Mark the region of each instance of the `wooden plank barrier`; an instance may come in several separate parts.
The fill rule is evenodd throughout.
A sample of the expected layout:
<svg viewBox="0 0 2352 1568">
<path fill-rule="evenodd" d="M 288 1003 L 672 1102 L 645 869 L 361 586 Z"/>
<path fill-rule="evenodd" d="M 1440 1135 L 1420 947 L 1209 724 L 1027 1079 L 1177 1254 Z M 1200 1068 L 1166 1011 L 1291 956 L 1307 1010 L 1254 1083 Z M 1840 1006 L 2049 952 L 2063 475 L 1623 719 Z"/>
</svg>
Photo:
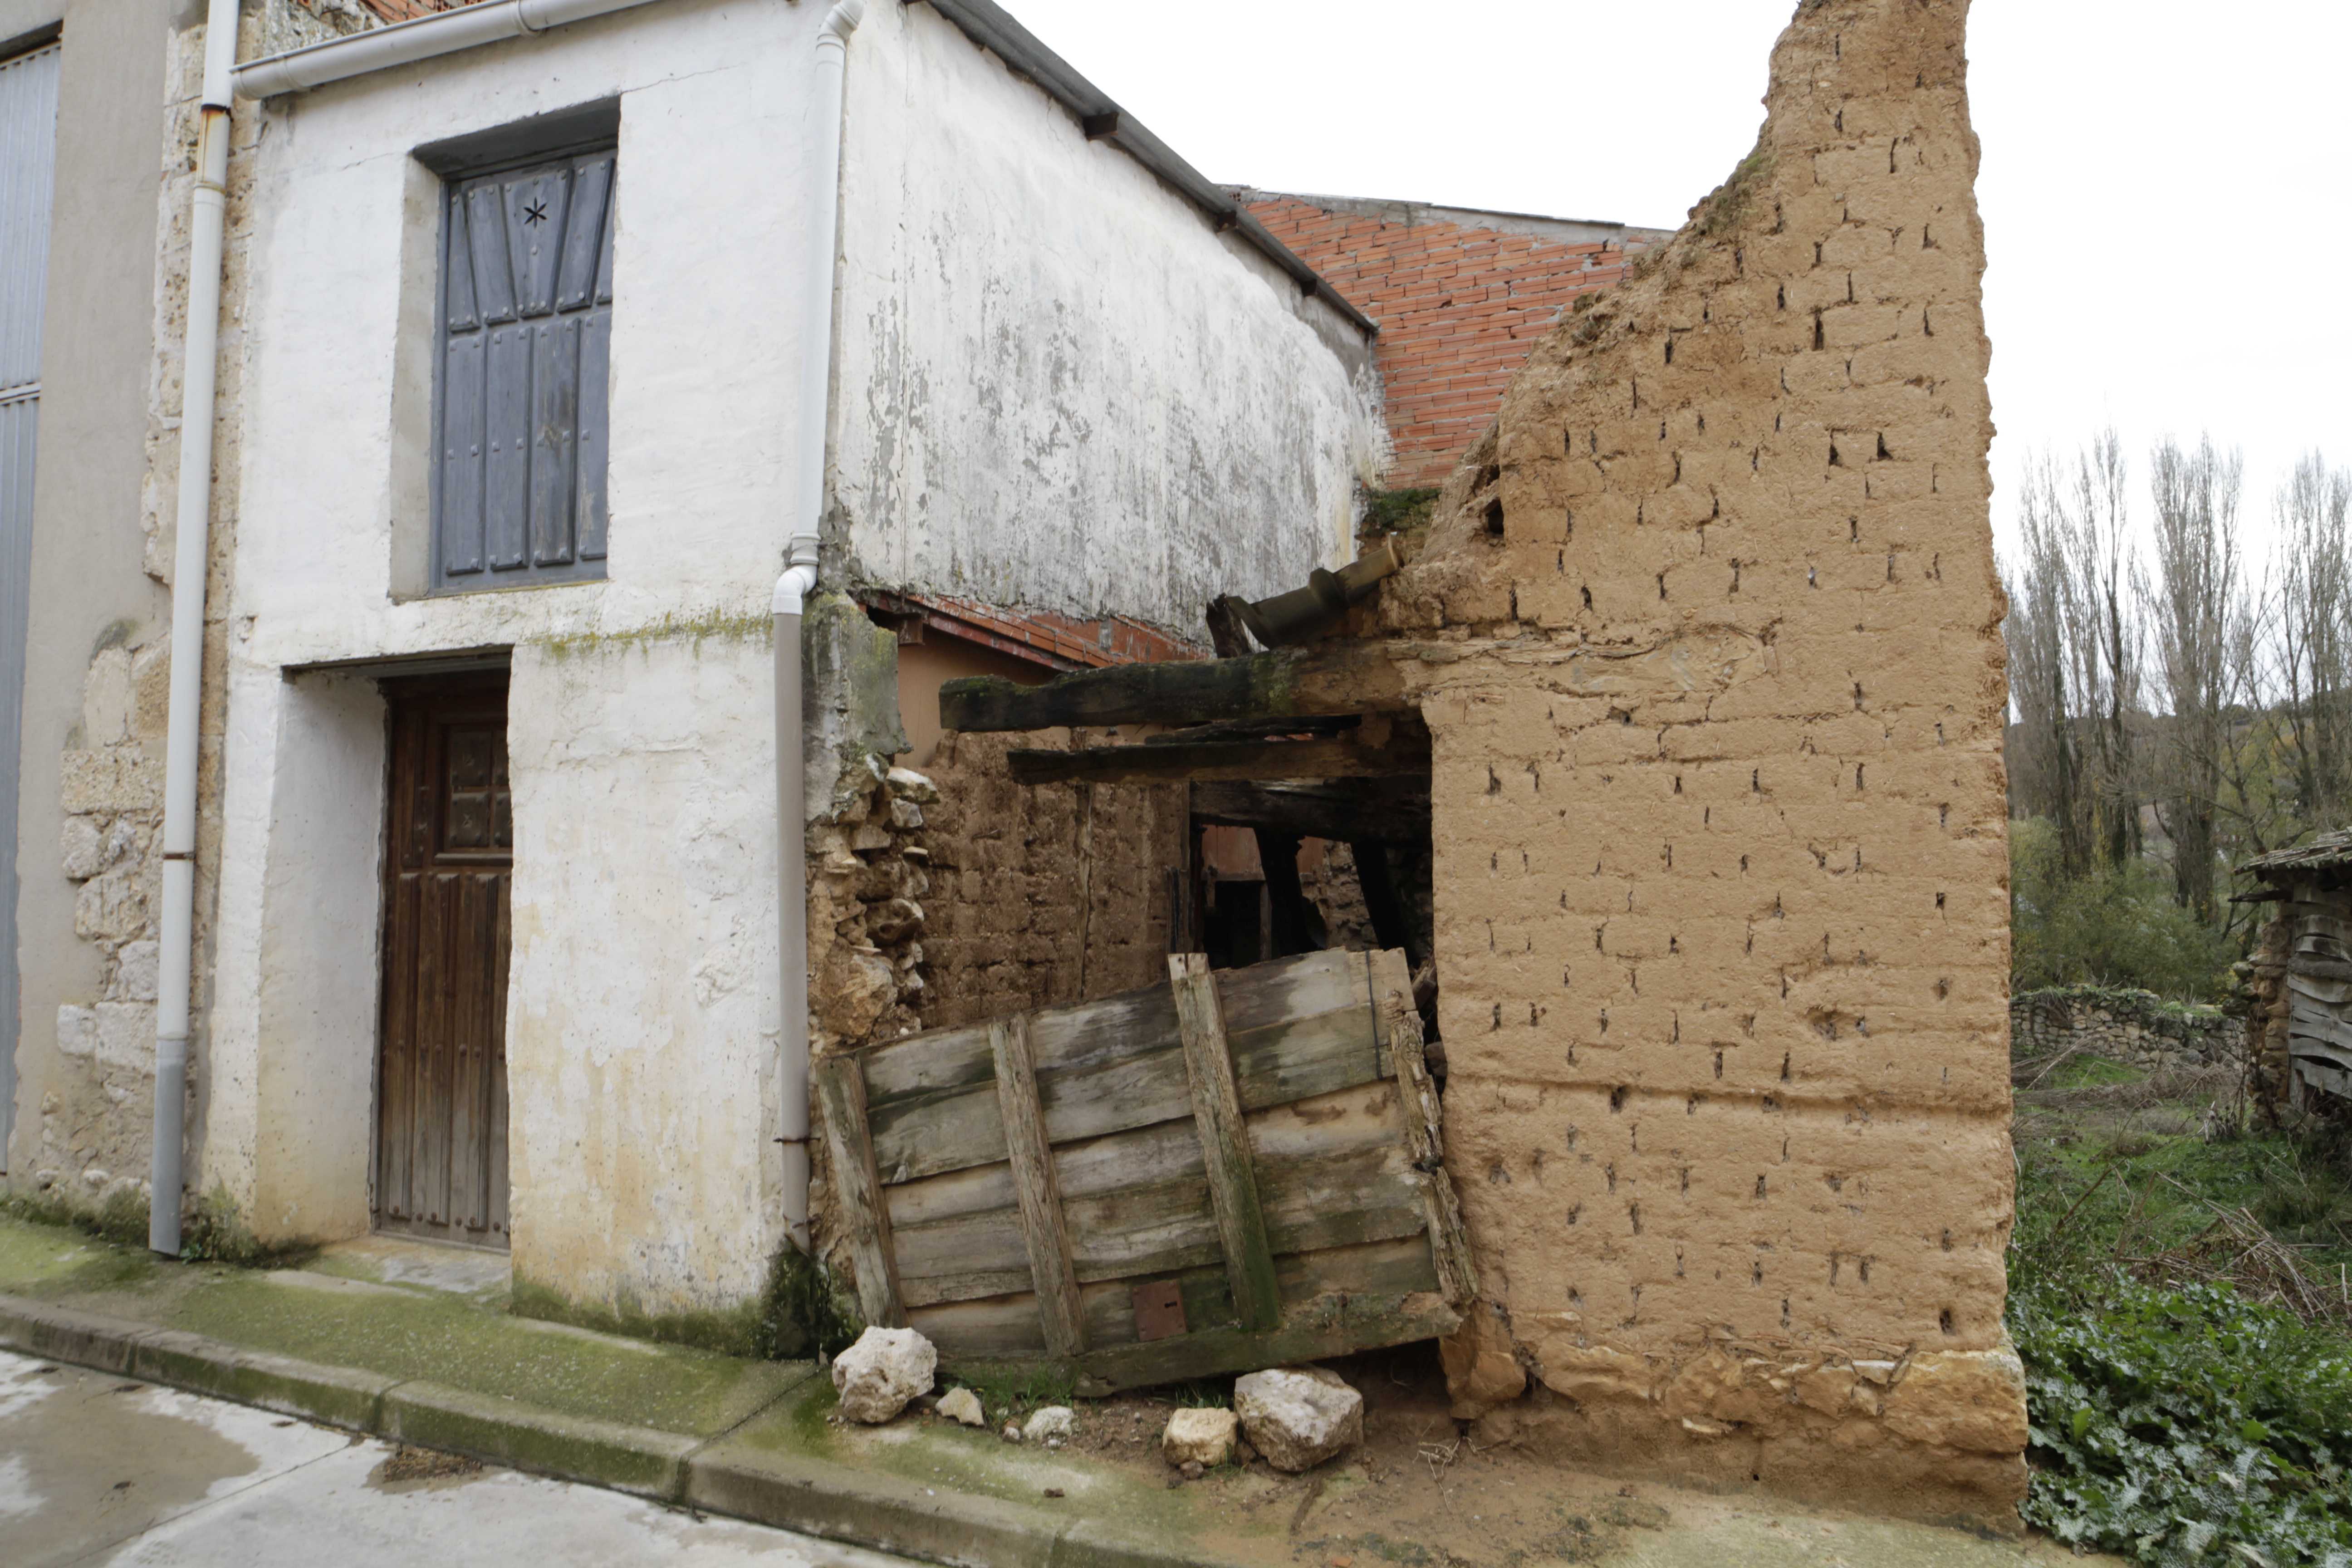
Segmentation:
<svg viewBox="0 0 2352 1568">
<path fill-rule="evenodd" d="M 1170 984 L 967 1027 L 934 1031 L 821 1060 L 814 1078 L 860 1306 L 871 1322 L 915 1326 L 933 1341 L 949 1368 L 1056 1363 L 1087 1393 L 1192 1378 L 1448 1333 L 1475 1289 L 1402 953 L 1325 952 L 1213 974 L 1198 954 L 1171 956 Z"/>
</svg>

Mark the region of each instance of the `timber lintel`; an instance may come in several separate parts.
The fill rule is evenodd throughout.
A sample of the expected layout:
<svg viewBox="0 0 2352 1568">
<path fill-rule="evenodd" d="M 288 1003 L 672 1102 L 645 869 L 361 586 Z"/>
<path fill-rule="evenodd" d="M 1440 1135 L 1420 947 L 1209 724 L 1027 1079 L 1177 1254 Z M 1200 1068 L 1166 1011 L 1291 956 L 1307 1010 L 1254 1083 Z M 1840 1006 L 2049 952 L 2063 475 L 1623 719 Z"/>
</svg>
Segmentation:
<svg viewBox="0 0 2352 1568">
<path fill-rule="evenodd" d="M 998 676 L 948 680 L 940 689 L 942 728 L 967 733 L 1145 723 L 1183 725 L 1407 710 L 1412 707 L 1388 644 L 1329 641 L 1306 647 L 1219 659 L 1128 664 L 1075 673 L 1027 688 Z"/>
</svg>

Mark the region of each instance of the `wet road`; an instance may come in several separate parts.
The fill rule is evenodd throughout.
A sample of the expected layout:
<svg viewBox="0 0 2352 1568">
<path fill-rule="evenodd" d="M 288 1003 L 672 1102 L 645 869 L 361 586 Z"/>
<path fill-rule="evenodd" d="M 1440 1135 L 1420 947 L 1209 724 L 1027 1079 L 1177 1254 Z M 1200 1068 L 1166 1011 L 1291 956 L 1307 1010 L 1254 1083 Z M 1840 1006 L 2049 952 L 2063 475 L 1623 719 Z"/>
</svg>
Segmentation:
<svg viewBox="0 0 2352 1568">
<path fill-rule="evenodd" d="M 408 1473 L 451 1467 L 412 1451 L 394 1465 L 393 1446 L 257 1410 L 0 1351 L 0 1563 L 13 1568 L 100 1565 L 188 1568 L 385 1568 L 404 1564 L 661 1565 L 665 1568 L 907 1568 L 901 1560 L 747 1523 L 697 1517 L 614 1493 L 488 1467 L 439 1475 Z"/>
</svg>

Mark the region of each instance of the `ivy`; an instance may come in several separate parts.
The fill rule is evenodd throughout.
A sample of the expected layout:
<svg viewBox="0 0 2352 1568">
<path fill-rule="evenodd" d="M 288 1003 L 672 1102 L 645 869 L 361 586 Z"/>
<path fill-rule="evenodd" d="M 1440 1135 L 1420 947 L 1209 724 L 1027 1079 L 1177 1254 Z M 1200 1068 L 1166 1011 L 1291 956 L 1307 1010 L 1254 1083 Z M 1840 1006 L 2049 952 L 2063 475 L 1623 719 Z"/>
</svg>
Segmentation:
<svg viewBox="0 0 2352 1568">
<path fill-rule="evenodd" d="M 2352 1342 L 2278 1309 L 2248 1302 L 2228 1285 L 2149 1286 L 2116 1270 L 2056 1277 L 2022 1266 L 2012 1281 L 2009 1323 L 2027 1369 L 2032 1476 L 2025 1518 L 2077 1549 L 2112 1551 L 2155 1568 L 2352 1567 Z"/>
</svg>

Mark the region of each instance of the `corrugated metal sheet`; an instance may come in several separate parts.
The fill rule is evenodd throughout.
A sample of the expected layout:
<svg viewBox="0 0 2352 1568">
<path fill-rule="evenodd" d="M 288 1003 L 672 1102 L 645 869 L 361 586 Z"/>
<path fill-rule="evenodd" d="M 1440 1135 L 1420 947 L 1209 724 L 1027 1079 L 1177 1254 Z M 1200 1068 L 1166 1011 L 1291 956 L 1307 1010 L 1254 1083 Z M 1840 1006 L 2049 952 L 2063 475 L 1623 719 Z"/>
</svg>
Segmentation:
<svg viewBox="0 0 2352 1568">
<path fill-rule="evenodd" d="M 13 1119 L 20 1006 L 16 917 L 19 775 L 43 312 L 54 173 L 59 48 L 53 44 L 0 63 L 0 1169 L 5 1169 Z"/>
<path fill-rule="evenodd" d="M 0 63 L 0 397 L 38 383 L 49 214 L 52 201 L 59 48 L 53 44 Z"/>
<path fill-rule="evenodd" d="M 446 592 L 603 575 L 605 549 L 605 478 L 614 154 L 605 151 L 451 184 L 446 212 L 440 463 L 436 494 L 436 584 Z"/>
</svg>

